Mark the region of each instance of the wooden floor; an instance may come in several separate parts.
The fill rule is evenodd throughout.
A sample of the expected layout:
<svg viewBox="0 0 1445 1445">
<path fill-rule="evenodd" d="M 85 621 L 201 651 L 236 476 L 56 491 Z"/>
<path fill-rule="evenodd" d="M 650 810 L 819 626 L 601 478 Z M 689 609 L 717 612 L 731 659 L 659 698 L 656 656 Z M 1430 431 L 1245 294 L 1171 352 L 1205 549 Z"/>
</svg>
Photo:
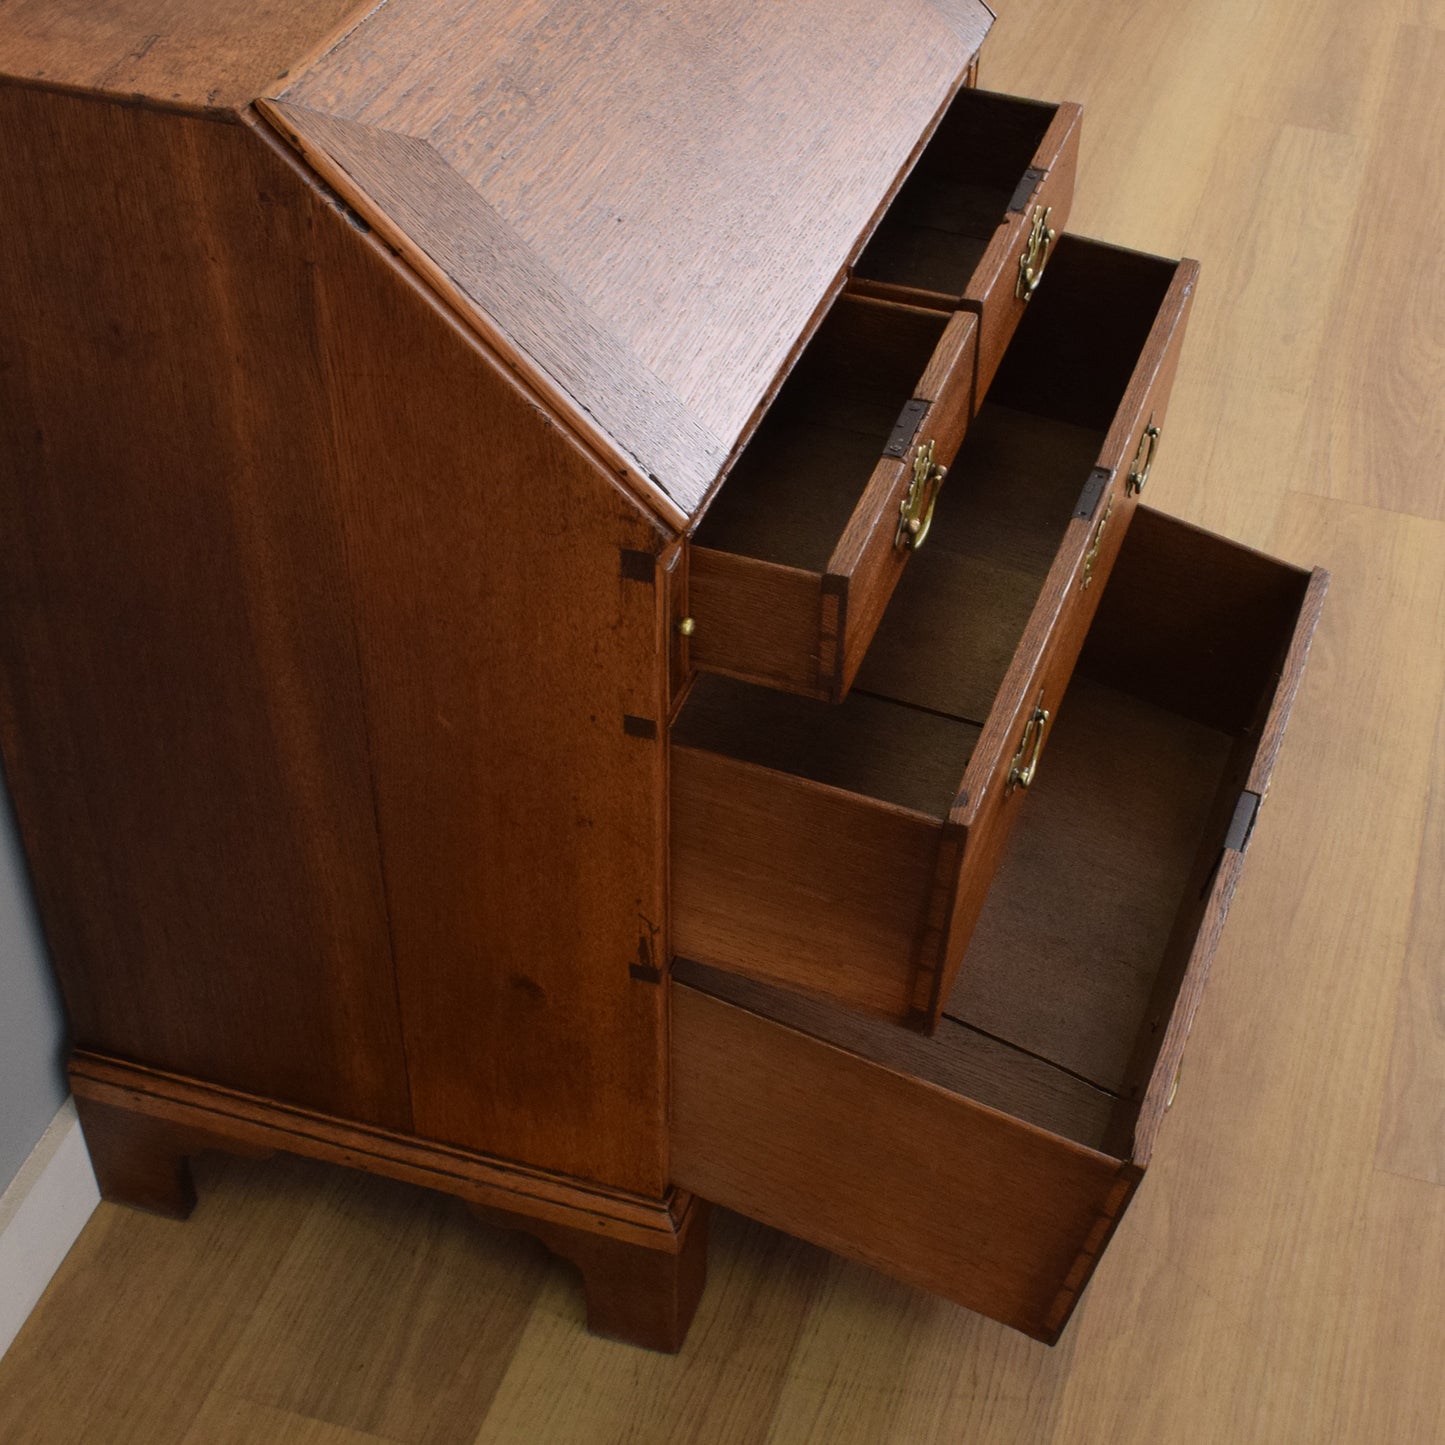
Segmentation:
<svg viewBox="0 0 1445 1445">
<path fill-rule="evenodd" d="M 203 1166 L 199 1211 L 182 1226 L 102 1206 L 0 1369 L 0 1438 L 12 1445 L 253 1445 L 466 1442 L 1011 1442 L 1432 1445 L 1445 1439 L 1445 245 L 1445 0 L 1010 0 L 984 55 L 985 85 L 1086 103 L 1075 230 L 1203 262 L 1203 278 L 1150 501 L 1335 576 L 1311 664 L 1153 1169 L 1062 1344 L 1050 1351 L 957 1309 L 729 1216 L 717 1224 L 710 1286 L 684 1355 L 665 1359 L 588 1338 L 571 1278 L 527 1239 L 486 1232 L 443 1199 L 290 1162 Z"/>
</svg>

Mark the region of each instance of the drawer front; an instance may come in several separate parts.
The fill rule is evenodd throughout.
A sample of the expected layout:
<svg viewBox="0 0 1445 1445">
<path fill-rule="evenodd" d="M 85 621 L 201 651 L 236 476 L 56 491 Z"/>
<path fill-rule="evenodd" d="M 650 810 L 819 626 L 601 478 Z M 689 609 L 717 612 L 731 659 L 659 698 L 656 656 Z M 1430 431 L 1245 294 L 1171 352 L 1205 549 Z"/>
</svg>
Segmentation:
<svg viewBox="0 0 1445 1445">
<path fill-rule="evenodd" d="M 702 679 L 673 730 L 672 827 L 674 950 L 680 955 L 921 1027 L 936 1027 L 1013 825 L 1024 811 L 1034 775 L 1048 767 L 1048 746 L 1075 663 L 1138 502 L 1131 475 L 1145 429 L 1156 446 L 1196 276 L 1194 262 L 1168 262 L 1068 238 L 1057 260 L 1059 289 L 1037 301 L 999 387 L 1010 403 L 1037 402 L 1055 423 L 1016 408 L 1004 445 L 1038 446 L 1005 479 L 997 448 L 959 466 L 942 496 L 929 541 L 900 583 L 860 672 L 860 691 L 835 708 Z M 1042 469 L 1063 467 L 1052 491 L 1077 485 L 1076 465 L 1087 483 L 1035 537 L 1017 522 L 1012 491 L 1044 490 Z M 1026 583 L 1034 597 L 1000 678 L 979 687 L 997 631 Z M 1067 379 L 1092 361 L 1097 393 L 1077 398 Z M 1018 580 L 1000 584 L 999 573 L 1020 550 L 1034 554 Z M 979 494 L 997 483 L 1003 511 L 980 510 Z M 1095 339 L 1110 319 L 1118 321 L 1103 344 Z"/>
<path fill-rule="evenodd" d="M 670 754 L 672 954 L 760 980 L 830 998 L 867 1013 L 902 1022 L 914 1013 L 915 953 L 920 923 L 935 891 L 948 809 L 976 728 L 857 694 L 839 707 L 712 677 L 699 677 L 672 728 Z"/>
<path fill-rule="evenodd" d="M 1027 306 L 1046 281 L 1048 263 L 1070 215 L 1076 177 L 1081 110 L 1076 105 L 1061 105 L 1030 175 L 1031 186 L 1021 187 L 1007 223 L 997 232 L 960 303 L 980 316 L 976 397 L 980 402 L 987 393 L 1000 363 Z"/>
<path fill-rule="evenodd" d="M 961 91 L 853 269 L 849 287 L 860 293 L 943 307 L 960 306 L 980 316 L 976 397 L 983 397 L 1031 297 L 1043 285 L 1052 248 L 1070 216 L 1077 165 L 1082 108 L 1068 103 L 1055 105 L 983 91 Z"/>
<path fill-rule="evenodd" d="M 977 328 L 969 317 L 955 316 L 888 445 L 902 456 L 882 464 L 861 505 L 834 551 L 823 583 L 824 619 L 820 674 L 830 699 L 839 701 L 848 691 L 907 562 L 918 547 L 926 544 L 933 513 L 946 488 L 946 469 L 952 465 L 971 417 Z"/>
<path fill-rule="evenodd" d="M 1025 813 L 1009 844 L 936 1034 L 923 1038 L 829 1004 L 676 961 L 672 983 L 672 1172 L 682 1187 L 1050 1340 L 1064 1325 L 1150 1158 L 1307 656 L 1327 581 L 1142 508 L 1126 541 Z"/>
<path fill-rule="evenodd" d="M 976 318 L 844 296 L 728 479 L 691 543 L 689 612 L 696 623 L 689 650 L 694 667 L 810 696 L 839 701 L 846 694 L 886 604 L 916 545 L 972 413 Z"/>
<path fill-rule="evenodd" d="M 1021 647 L 1014 657 L 949 821 L 959 836 L 959 872 L 949 889 L 946 920 L 936 940 L 926 940 L 919 967 L 931 977 L 932 993 L 920 1006 L 935 1022 L 954 980 L 1009 834 L 1042 767 L 1049 729 L 1057 723 L 1067 687 L 1158 452 L 1198 271 L 1197 262 L 1180 261 L 1107 433 L 1097 466 L 1084 490 Z"/>
</svg>

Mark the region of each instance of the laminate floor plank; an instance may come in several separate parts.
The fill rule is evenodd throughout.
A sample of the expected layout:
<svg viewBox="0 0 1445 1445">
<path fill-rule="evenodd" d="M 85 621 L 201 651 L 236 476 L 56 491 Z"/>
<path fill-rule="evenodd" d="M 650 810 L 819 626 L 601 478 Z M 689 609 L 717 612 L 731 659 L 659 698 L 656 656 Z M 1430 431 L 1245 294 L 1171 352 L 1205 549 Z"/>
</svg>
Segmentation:
<svg viewBox="0 0 1445 1445">
<path fill-rule="evenodd" d="M 784 1383 L 766 1445 L 912 1445 L 916 1442 L 1014 1441 L 1021 1445 L 1049 1440 L 1074 1354 L 1069 1338 L 1053 1350 L 997 1327 L 994 1323 L 839 1258 L 832 1262 L 825 1285 L 792 1358 L 784 1366 Z"/>
<path fill-rule="evenodd" d="M 1427 790 L 1427 814 L 1409 913 L 1405 956 L 1375 1157 L 1377 1168 L 1445 1187 L 1445 795 L 1445 702 L 1443 698 L 1435 733 L 1434 764 Z"/>
<path fill-rule="evenodd" d="M 234 1344 L 305 1219 L 308 1205 L 305 1171 L 282 1159 L 257 1163 L 203 1158 L 194 1166 L 199 1202 L 191 1218 L 182 1223 L 102 1203 L 0 1365 L 0 1440 L 15 1445 L 182 1445 L 199 1415 Z"/>
<path fill-rule="evenodd" d="M 1311 460 L 1301 452 L 1312 381 L 1323 355 L 1340 345 L 1325 304 L 1337 294 L 1347 266 L 1347 249 L 1365 176 L 1368 145 L 1358 137 L 1234 117 L 1221 136 L 1204 197 L 1181 245 L 1189 254 L 1210 258 L 1203 268 L 1164 437 L 1150 483 L 1152 504 L 1258 546 L 1271 532 L 1287 490 L 1312 490 L 1317 480 Z"/>
<path fill-rule="evenodd" d="M 1272 545 L 1286 557 L 1305 552 L 1335 573 L 1293 718 L 1185 1060 L 1178 1096 L 1151 1171 L 1086 1296 L 1056 1441 L 1204 1445 L 1243 1441 L 1285 1445 L 1394 1440 L 1381 1435 L 1339 1433 L 1338 1418 L 1362 1406 L 1346 1385 L 1383 1409 L 1383 1382 L 1363 1371 L 1350 1375 L 1359 1312 L 1372 1307 L 1382 1283 L 1364 1248 L 1363 1221 L 1379 1177 L 1374 1159 L 1381 1098 L 1389 1064 L 1445 674 L 1445 525 L 1298 494 L 1286 500 Z M 1438 1372 L 1401 1385 L 1424 1411 L 1440 1389 Z M 1445 1259 L 1432 1258 L 1429 1234 L 1420 1239 L 1421 1287 Z M 1445 1348 L 1445 1318 L 1425 1327 L 1437 1350 Z"/>
<path fill-rule="evenodd" d="M 983 53 L 980 83 L 990 89 L 1084 104 L 1080 160 L 1069 230 L 1162 254 L 1190 254 L 1185 243 L 1190 222 L 1198 211 L 1219 141 L 1230 120 L 1232 101 L 1240 86 L 1239 57 L 1259 24 L 1262 7 L 1251 0 L 1139 4 L 1132 0 L 1093 0 L 1064 9 L 1052 0 L 1023 0 L 998 7 L 1000 15 Z"/>
<path fill-rule="evenodd" d="M 374 1434 L 365 1434 L 289 1412 L 243 1400 L 215 1391 L 209 1397 L 181 1445 L 400 1445 L 396 1442 Z"/>
<path fill-rule="evenodd" d="M 1317 0 L 1277 0 L 1259 10 L 1252 43 L 1242 48 L 1237 65 L 1240 86 L 1231 106 L 1237 115 L 1270 119 L 1289 125 L 1356 136 L 1369 131 L 1390 83 L 1389 70 L 1397 26 L 1411 23 L 1409 0 L 1372 0 L 1366 5 L 1319 4 Z"/>
<path fill-rule="evenodd" d="M 690 1445 L 732 1445 L 766 1439 L 786 1382 L 786 1365 L 815 1306 L 832 1261 L 826 1253 L 724 1212 L 716 1213 L 712 1223 L 709 1284 L 682 1351 L 675 1357 L 650 1354 L 585 1334 L 576 1283 L 562 1271 L 549 1280 L 474 1445 L 652 1445 L 657 1442 L 686 1442 Z"/>
<path fill-rule="evenodd" d="M 1344 1356 L 1338 1388 L 1334 1438 L 1347 1441 L 1430 1442 L 1445 1440 L 1445 1389 L 1440 1388 L 1441 1302 L 1445 1297 L 1445 1190 L 1437 1185 L 1377 1172 L 1371 1181 L 1358 1238 L 1362 1286 L 1351 1303 L 1355 1327 L 1346 1333 Z"/>
<path fill-rule="evenodd" d="M 1312 385 L 1304 449 L 1317 479 L 1311 491 L 1416 515 L 1445 519 L 1445 296 L 1445 255 L 1435 246 L 1410 243 L 1445 230 L 1445 105 L 1437 103 L 1445 84 L 1445 30 L 1401 26 L 1392 49 L 1384 99 L 1370 137 L 1365 182 L 1352 235 L 1346 247 L 1344 280 L 1327 320 L 1334 343 L 1323 352 Z"/>
<path fill-rule="evenodd" d="M 407 1445 L 467 1445 L 479 1429 L 550 1270 L 549 1256 L 529 1237 L 482 1224 L 457 1201 L 419 1188 L 317 1167 L 310 1209 L 217 1380 L 222 1391 L 263 1405 Z"/>
</svg>

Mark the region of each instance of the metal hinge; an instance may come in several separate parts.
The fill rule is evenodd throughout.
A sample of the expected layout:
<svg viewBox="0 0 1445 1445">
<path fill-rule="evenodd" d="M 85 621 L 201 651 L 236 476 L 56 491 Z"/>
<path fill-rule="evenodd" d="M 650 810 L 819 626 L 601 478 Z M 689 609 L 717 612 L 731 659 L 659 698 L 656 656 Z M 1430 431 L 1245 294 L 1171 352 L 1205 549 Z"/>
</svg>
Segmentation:
<svg viewBox="0 0 1445 1445">
<path fill-rule="evenodd" d="M 1047 174 L 1045 169 L 1037 167 L 1029 167 L 1022 175 L 1009 204 L 1007 210 L 1011 212 L 1019 212 L 1025 209 L 1028 202 Z"/>
<path fill-rule="evenodd" d="M 1252 834 L 1262 800 L 1261 795 L 1251 790 L 1243 790 L 1236 804 L 1223 844 L 1224 849 L 1245 852 Z"/>
<path fill-rule="evenodd" d="M 1112 470 L 1101 468 L 1094 468 L 1085 482 L 1072 516 L 1077 519 L 1088 519 L 1093 516 L 1103 495 L 1113 476 Z"/>
<path fill-rule="evenodd" d="M 902 459 L 907 453 L 931 404 L 928 400 L 913 398 L 905 403 L 883 450 L 882 456 Z"/>
</svg>

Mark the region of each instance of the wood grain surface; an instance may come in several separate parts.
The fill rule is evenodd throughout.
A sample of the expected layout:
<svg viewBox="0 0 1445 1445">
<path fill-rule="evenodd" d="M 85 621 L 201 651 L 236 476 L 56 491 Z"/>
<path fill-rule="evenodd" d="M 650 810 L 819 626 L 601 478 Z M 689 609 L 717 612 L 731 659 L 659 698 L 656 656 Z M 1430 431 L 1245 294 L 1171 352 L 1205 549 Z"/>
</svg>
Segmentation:
<svg viewBox="0 0 1445 1445">
<path fill-rule="evenodd" d="M 220 114 L 241 111 L 292 66 L 336 37 L 373 7 L 371 0 L 296 0 L 275 6 L 251 0 L 34 0 L 11 0 L 0 8 L 0 73 L 42 86 L 91 91 L 152 106 Z"/>
<path fill-rule="evenodd" d="M 306 1107 L 658 1196 L 666 1186 L 663 998 L 654 973 L 665 904 L 666 595 L 655 562 L 667 539 L 645 511 L 300 165 L 269 130 L 6 85 L 4 185 L 18 240 L 0 256 L 5 446 L 0 715 L 18 818 L 78 1045 Z M 594 843 L 601 818 L 614 830 L 610 847 Z"/>
<path fill-rule="evenodd" d="M 1091 1148 L 1103 1148 L 1115 1102 L 1111 1095 L 1039 1058 L 947 1017 L 930 1039 L 852 1010 L 681 958 L 674 963 L 674 978 L 709 994 L 909 1076 L 935 1084 Z"/>
<path fill-rule="evenodd" d="M 845 294 L 839 297 L 809 344 L 694 535 L 693 564 L 699 586 L 690 604 L 697 626 L 691 657 L 699 667 L 837 701 L 845 695 L 911 550 L 897 546 L 899 511 L 913 477 L 916 448 L 930 444 L 938 466 L 951 464 L 971 415 L 975 319 L 969 314 L 903 305 Z M 894 427 L 910 401 L 919 403 L 908 439 L 893 446 Z"/>
<path fill-rule="evenodd" d="M 26 1445 L 263 1445 L 443 1442 L 526 1445 L 685 1441 L 700 1445 L 1431 1445 L 1445 1436 L 1445 1178 L 1440 1113 L 1445 1044 L 1440 1023 L 1442 710 L 1445 681 L 1445 473 L 1439 465 L 1445 368 L 1436 308 L 1445 294 L 1445 254 L 1421 240 L 1439 223 L 1445 12 L 1438 0 L 1176 0 L 1172 3 L 1010 0 L 984 53 L 987 86 L 1086 104 L 1073 228 L 1163 254 L 1199 256 L 1204 269 L 1149 502 L 1333 577 L 1312 656 L 1189 1046 L 1188 1062 L 1145 1180 L 1061 1343 L 1051 1351 L 955 1305 L 726 1214 L 716 1223 L 709 1286 L 682 1355 L 650 1357 L 586 1334 L 574 1280 L 522 1237 L 486 1234 L 444 1199 L 304 1163 L 201 1162 L 198 1211 L 185 1226 L 103 1205 L 0 1368 L 0 1437 Z"/>
<path fill-rule="evenodd" d="M 314 358 L 274 341 L 304 325 L 310 302 L 302 285 L 262 284 L 257 260 L 291 248 L 299 271 L 311 222 L 340 219 L 244 128 L 12 86 L 0 87 L 0 178 L 16 239 L 0 256 L 0 403 L 5 527 L 0 535 L 0 711 L 10 783 L 75 1042 L 371 1122 L 404 1127 L 411 1119 L 390 955 L 388 906 L 372 798 L 365 709 L 349 607 L 345 543 L 326 499 L 325 480 L 339 468 Z M 324 232 L 344 254 L 360 241 L 345 225 Z M 233 191 L 211 184 L 218 167 L 242 181 Z"/>
<path fill-rule="evenodd" d="M 952 808 L 946 845 L 957 858 L 940 861 L 934 907 L 941 923 L 922 937 L 914 1009 L 918 1020 L 936 1024 L 1009 832 L 1027 796 L 1007 783 L 1024 730 L 1037 707 L 1054 717 L 1136 505 L 1124 482 L 1147 416 L 1164 417 L 1199 271 L 1194 261 L 1173 262 L 1072 238 L 1060 243 L 1050 290 L 1035 300 L 1014 341 L 1029 366 L 1010 353 L 993 392 L 1008 407 L 1040 411 L 1050 422 L 1035 438 L 980 413 L 984 426 L 961 466 L 959 504 L 946 488 L 937 549 L 905 574 L 879 629 L 876 654 L 860 672 L 862 684 L 915 705 L 975 718 L 982 730 Z M 956 639 L 938 640 L 939 620 L 950 605 L 967 614 L 983 607 L 996 615 L 961 620 L 957 636 L 1021 628 L 992 695 L 969 694 L 952 669 Z M 1070 427 L 1103 434 L 1092 460 L 1101 484 L 1081 516 L 1077 500 L 1090 480 L 1088 451 Z M 1080 489 L 1072 502 L 1059 475 L 1039 480 L 1038 469 L 1069 468 Z M 981 578 L 968 561 L 975 549 L 989 555 Z M 995 466 L 989 452 L 1012 447 L 1019 454 Z M 965 646 L 957 662 L 972 665 L 981 650 Z M 976 579 L 985 584 L 974 597 L 968 584 Z M 1089 551 L 1090 586 L 1083 585 Z"/>
<path fill-rule="evenodd" d="M 569 408 L 596 418 L 641 491 L 691 515 L 775 383 L 904 173 L 921 137 L 956 89 L 992 18 L 980 0 L 904 0 L 884 11 L 867 0 L 776 6 L 727 0 L 671 8 L 633 4 L 598 8 L 580 0 L 426 4 L 391 0 L 274 93 L 276 117 L 368 218 L 436 267 L 436 281 L 513 355 L 531 346 Z M 478 214 L 491 219 L 473 255 L 458 255 L 452 243 L 460 213 Z M 573 321 L 543 336 L 536 323 L 538 305 L 556 299 Z M 592 317 L 627 364 L 600 364 Z M 787 116 L 787 144 L 776 144 L 780 116 Z M 555 280 L 539 295 L 538 276 Z"/>
<path fill-rule="evenodd" d="M 938 1086 L 873 1062 L 679 983 L 674 993 L 673 1154 L 675 1175 L 699 1192 L 755 1218 L 988 1313 L 1044 1341 L 1054 1338 L 1078 1291 L 1072 1271 L 1126 1204 L 1139 1175 L 1131 1166 L 987 1108 Z"/>
</svg>

